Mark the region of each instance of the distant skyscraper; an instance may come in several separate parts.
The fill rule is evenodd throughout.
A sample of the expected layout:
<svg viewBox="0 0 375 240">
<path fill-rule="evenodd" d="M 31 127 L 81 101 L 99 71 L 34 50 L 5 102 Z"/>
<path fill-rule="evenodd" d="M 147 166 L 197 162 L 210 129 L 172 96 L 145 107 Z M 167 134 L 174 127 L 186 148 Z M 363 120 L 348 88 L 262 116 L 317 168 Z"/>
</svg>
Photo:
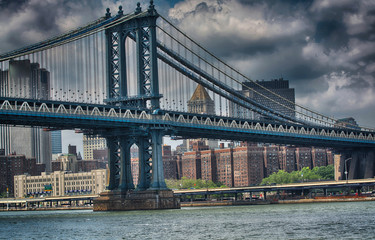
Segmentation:
<svg viewBox="0 0 375 240">
<path fill-rule="evenodd" d="M 61 131 L 59 130 L 57 131 L 52 131 L 51 134 L 52 151 L 52 154 L 55 154 L 62 153 L 62 144 Z"/>
<path fill-rule="evenodd" d="M 50 79 L 50 73 L 45 69 L 40 68 L 39 63 L 31 63 L 30 60 L 9 60 L 9 70 L 1 71 L 0 76 L 0 80 L 1 96 L 8 97 L 24 98 L 43 99 L 49 99 Z M 15 152 L 18 154 L 24 154 L 27 158 L 34 157 L 40 163 L 44 163 L 46 166 L 46 171 L 51 171 L 51 155 L 52 157 L 50 132 L 44 131 L 38 127 L 29 128 L 17 127 L 9 127 L 5 125 L 1 125 L 0 130 L 0 148 L 4 148 L 6 155 Z"/>
<path fill-rule="evenodd" d="M 338 119 L 335 124 L 335 127 L 342 128 L 349 128 L 357 130 L 359 130 L 361 129 L 353 117 L 348 117 L 346 118 Z"/>
<path fill-rule="evenodd" d="M 247 97 L 252 99 L 256 101 L 262 105 L 277 111 L 286 115 L 294 117 L 295 115 L 295 93 L 294 88 L 289 88 L 289 81 L 282 78 L 268 81 L 244 82 L 241 93 Z M 230 104 L 230 114 L 231 116 L 248 118 L 253 119 L 260 119 L 261 117 L 259 114 L 255 113 L 233 104 Z M 269 92 L 268 90 L 272 91 L 273 93 Z M 283 106 L 279 105 L 282 104 Z"/>
<path fill-rule="evenodd" d="M 193 94 L 191 98 L 188 102 L 188 112 L 192 113 L 203 114 L 215 114 L 215 107 L 214 102 L 209 95 L 204 87 L 200 85 L 198 85 Z M 206 145 L 210 147 L 209 148 L 213 149 L 218 147 L 218 141 L 216 140 L 203 140 Z M 185 145 L 188 152 L 190 148 L 191 150 L 190 141 L 192 140 L 184 140 L 184 147 Z"/>
<path fill-rule="evenodd" d="M 198 85 L 191 98 L 188 102 L 188 112 L 192 113 L 205 114 L 215 114 L 215 111 L 214 102 L 209 95 L 203 86 L 199 85 Z"/>
<path fill-rule="evenodd" d="M 84 135 L 83 138 L 83 146 L 84 156 L 84 160 L 94 160 L 93 151 L 94 150 L 99 150 L 106 149 L 107 147 L 105 138 L 97 137 L 99 136 L 94 136 Z"/>
</svg>

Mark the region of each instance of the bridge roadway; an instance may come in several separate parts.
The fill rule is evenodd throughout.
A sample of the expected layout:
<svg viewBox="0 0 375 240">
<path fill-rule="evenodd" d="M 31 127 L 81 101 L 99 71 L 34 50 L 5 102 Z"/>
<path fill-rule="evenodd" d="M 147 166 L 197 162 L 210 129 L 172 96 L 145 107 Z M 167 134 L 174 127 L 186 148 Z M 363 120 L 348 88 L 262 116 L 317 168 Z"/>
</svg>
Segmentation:
<svg viewBox="0 0 375 240">
<path fill-rule="evenodd" d="M 368 186 L 375 186 L 375 178 L 371 178 L 367 179 L 357 179 L 345 181 L 325 181 L 311 182 L 295 183 L 278 185 L 264 186 L 239 187 L 229 188 L 200 189 L 191 189 L 175 190 L 174 194 L 181 197 L 186 196 L 198 195 L 229 194 L 233 194 L 255 192 L 262 192 L 285 191 L 298 191 L 318 189 L 347 188 L 351 188 L 355 189 Z"/>
<path fill-rule="evenodd" d="M 56 101 L 48 101 L 28 99 L 7 98 L 1 97 L 0 102 L 0 123 L 5 124 L 27 126 L 39 126 L 48 128 L 67 129 L 81 129 L 96 134 L 103 134 L 110 132 L 122 133 L 128 135 L 135 129 L 146 132 L 151 128 L 164 129 L 164 135 L 192 138 L 202 137 L 216 139 L 263 142 L 314 146 L 344 148 L 375 148 L 375 134 L 371 131 L 365 131 L 317 126 L 299 125 L 287 123 L 258 121 L 210 115 L 158 110 L 151 112 L 147 109 L 131 108 L 132 107 L 122 108 L 116 106 Z"/>
</svg>

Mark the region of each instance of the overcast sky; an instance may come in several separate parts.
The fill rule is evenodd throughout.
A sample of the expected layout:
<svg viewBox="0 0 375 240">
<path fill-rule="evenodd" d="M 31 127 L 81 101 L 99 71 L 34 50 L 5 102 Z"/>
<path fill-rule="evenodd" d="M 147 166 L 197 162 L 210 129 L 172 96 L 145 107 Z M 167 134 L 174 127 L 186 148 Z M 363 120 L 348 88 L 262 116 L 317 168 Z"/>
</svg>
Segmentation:
<svg viewBox="0 0 375 240">
<path fill-rule="evenodd" d="M 171 20 L 190 36 L 212 52 L 254 80 L 268 80 L 282 77 L 289 80 L 296 93 L 296 102 L 335 118 L 354 117 L 360 125 L 375 127 L 375 1 L 371 0 L 356 1 L 350 0 L 320 0 L 312 1 L 282 0 L 278 1 L 226 0 L 155 0 L 154 2 L 159 13 Z M 103 15 L 108 6 L 112 12 L 117 12 L 118 6 L 122 5 L 125 13 L 134 11 L 137 1 L 91 0 L 0 0 L 0 52 L 4 52 L 36 42 L 82 25 Z M 147 7 L 149 1 L 141 1 L 143 8 Z"/>
</svg>

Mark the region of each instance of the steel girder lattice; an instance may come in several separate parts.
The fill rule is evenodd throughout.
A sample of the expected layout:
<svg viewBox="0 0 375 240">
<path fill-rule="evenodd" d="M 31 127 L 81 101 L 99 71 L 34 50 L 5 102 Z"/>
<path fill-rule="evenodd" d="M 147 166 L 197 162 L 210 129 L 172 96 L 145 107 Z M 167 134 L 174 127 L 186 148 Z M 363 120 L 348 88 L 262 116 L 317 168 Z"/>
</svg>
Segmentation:
<svg viewBox="0 0 375 240">
<path fill-rule="evenodd" d="M 145 190 L 149 188 L 151 183 L 152 174 L 151 173 L 152 166 L 151 165 L 152 161 L 151 156 L 152 158 L 152 147 L 151 140 L 149 136 L 146 137 L 142 136 L 143 137 L 138 137 L 137 142 L 137 143 L 139 150 L 139 176 L 137 188 L 139 190 Z"/>
<path fill-rule="evenodd" d="M 142 64 L 141 68 L 142 76 L 142 82 L 140 87 L 142 87 L 142 94 L 151 96 L 152 95 L 151 82 L 151 71 L 150 46 L 149 31 L 149 27 L 142 27 L 139 32 L 140 36 L 140 40 L 141 52 L 140 60 Z"/>
<path fill-rule="evenodd" d="M 121 168 L 120 170 L 121 158 L 121 154 L 120 145 L 119 141 L 117 137 L 107 137 L 106 140 L 109 153 L 109 173 L 110 171 L 109 182 L 107 188 L 109 190 L 114 190 L 118 188 L 120 183 L 120 174 Z"/>
<path fill-rule="evenodd" d="M 108 67 L 108 71 L 110 75 L 108 80 L 109 82 L 107 86 L 108 88 L 108 98 L 111 99 L 118 99 L 121 97 L 120 86 L 120 50 L 119 48 L 120 44 L 120 40 L 119 33 L 117 32 L 112 32 L 108 31 L 107 34 L 107 41 L 108 47 L 107 49 L 109 61 Z"/>
<path fill-rule="evenodd" d="M 107 84 L 107 100 L 105 101 L 113 105 L 132 106 L 143 108 L 159 109 L 159 100 L 161 96 L 159 93 L 158 78 L 156 44 L 156 19 L 159 17 L 155 10 L 150 9 L 147 14 L 130 20 L 106 30 L 107 41 L 107 65 L 108 69 Z M 128 37 L 136 42 L 137 81 L 137 96 L 133 96 L 129 97 L 127 91 L 126 61 L 125 42 Z"/>
</svg>

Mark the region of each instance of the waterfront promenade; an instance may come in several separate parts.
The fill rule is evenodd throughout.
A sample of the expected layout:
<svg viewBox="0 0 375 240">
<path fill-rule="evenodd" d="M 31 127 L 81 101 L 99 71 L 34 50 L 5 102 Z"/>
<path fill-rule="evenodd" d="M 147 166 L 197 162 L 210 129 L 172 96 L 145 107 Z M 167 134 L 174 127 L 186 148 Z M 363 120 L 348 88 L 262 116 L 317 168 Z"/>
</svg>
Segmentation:
<svg viewBox="0 0 375 240">
<path fill-rule="evenodd" d="M 173 195 L 181 197 L 181 207 L 221 206 L 242 205 L 256 205 L 275 204 L 298 203 L 337 202 L 374 201 L 375 197 L 371 192 L 366 191 L 375 186 L 375 179 L 361 179 L 345 181 L 331 181 L 309 182 L 286 184 L 282 185 L 258 186 L 235 188 L 194 189 L 175 190 Z M 28 198 L 12 199 L 0 199 L 0 211 L 15 210 L 47 210 L 92 209 L 93 201 L 99 195 L 72 195 L 74 196 L 51 197 Z"/>
</svg>

